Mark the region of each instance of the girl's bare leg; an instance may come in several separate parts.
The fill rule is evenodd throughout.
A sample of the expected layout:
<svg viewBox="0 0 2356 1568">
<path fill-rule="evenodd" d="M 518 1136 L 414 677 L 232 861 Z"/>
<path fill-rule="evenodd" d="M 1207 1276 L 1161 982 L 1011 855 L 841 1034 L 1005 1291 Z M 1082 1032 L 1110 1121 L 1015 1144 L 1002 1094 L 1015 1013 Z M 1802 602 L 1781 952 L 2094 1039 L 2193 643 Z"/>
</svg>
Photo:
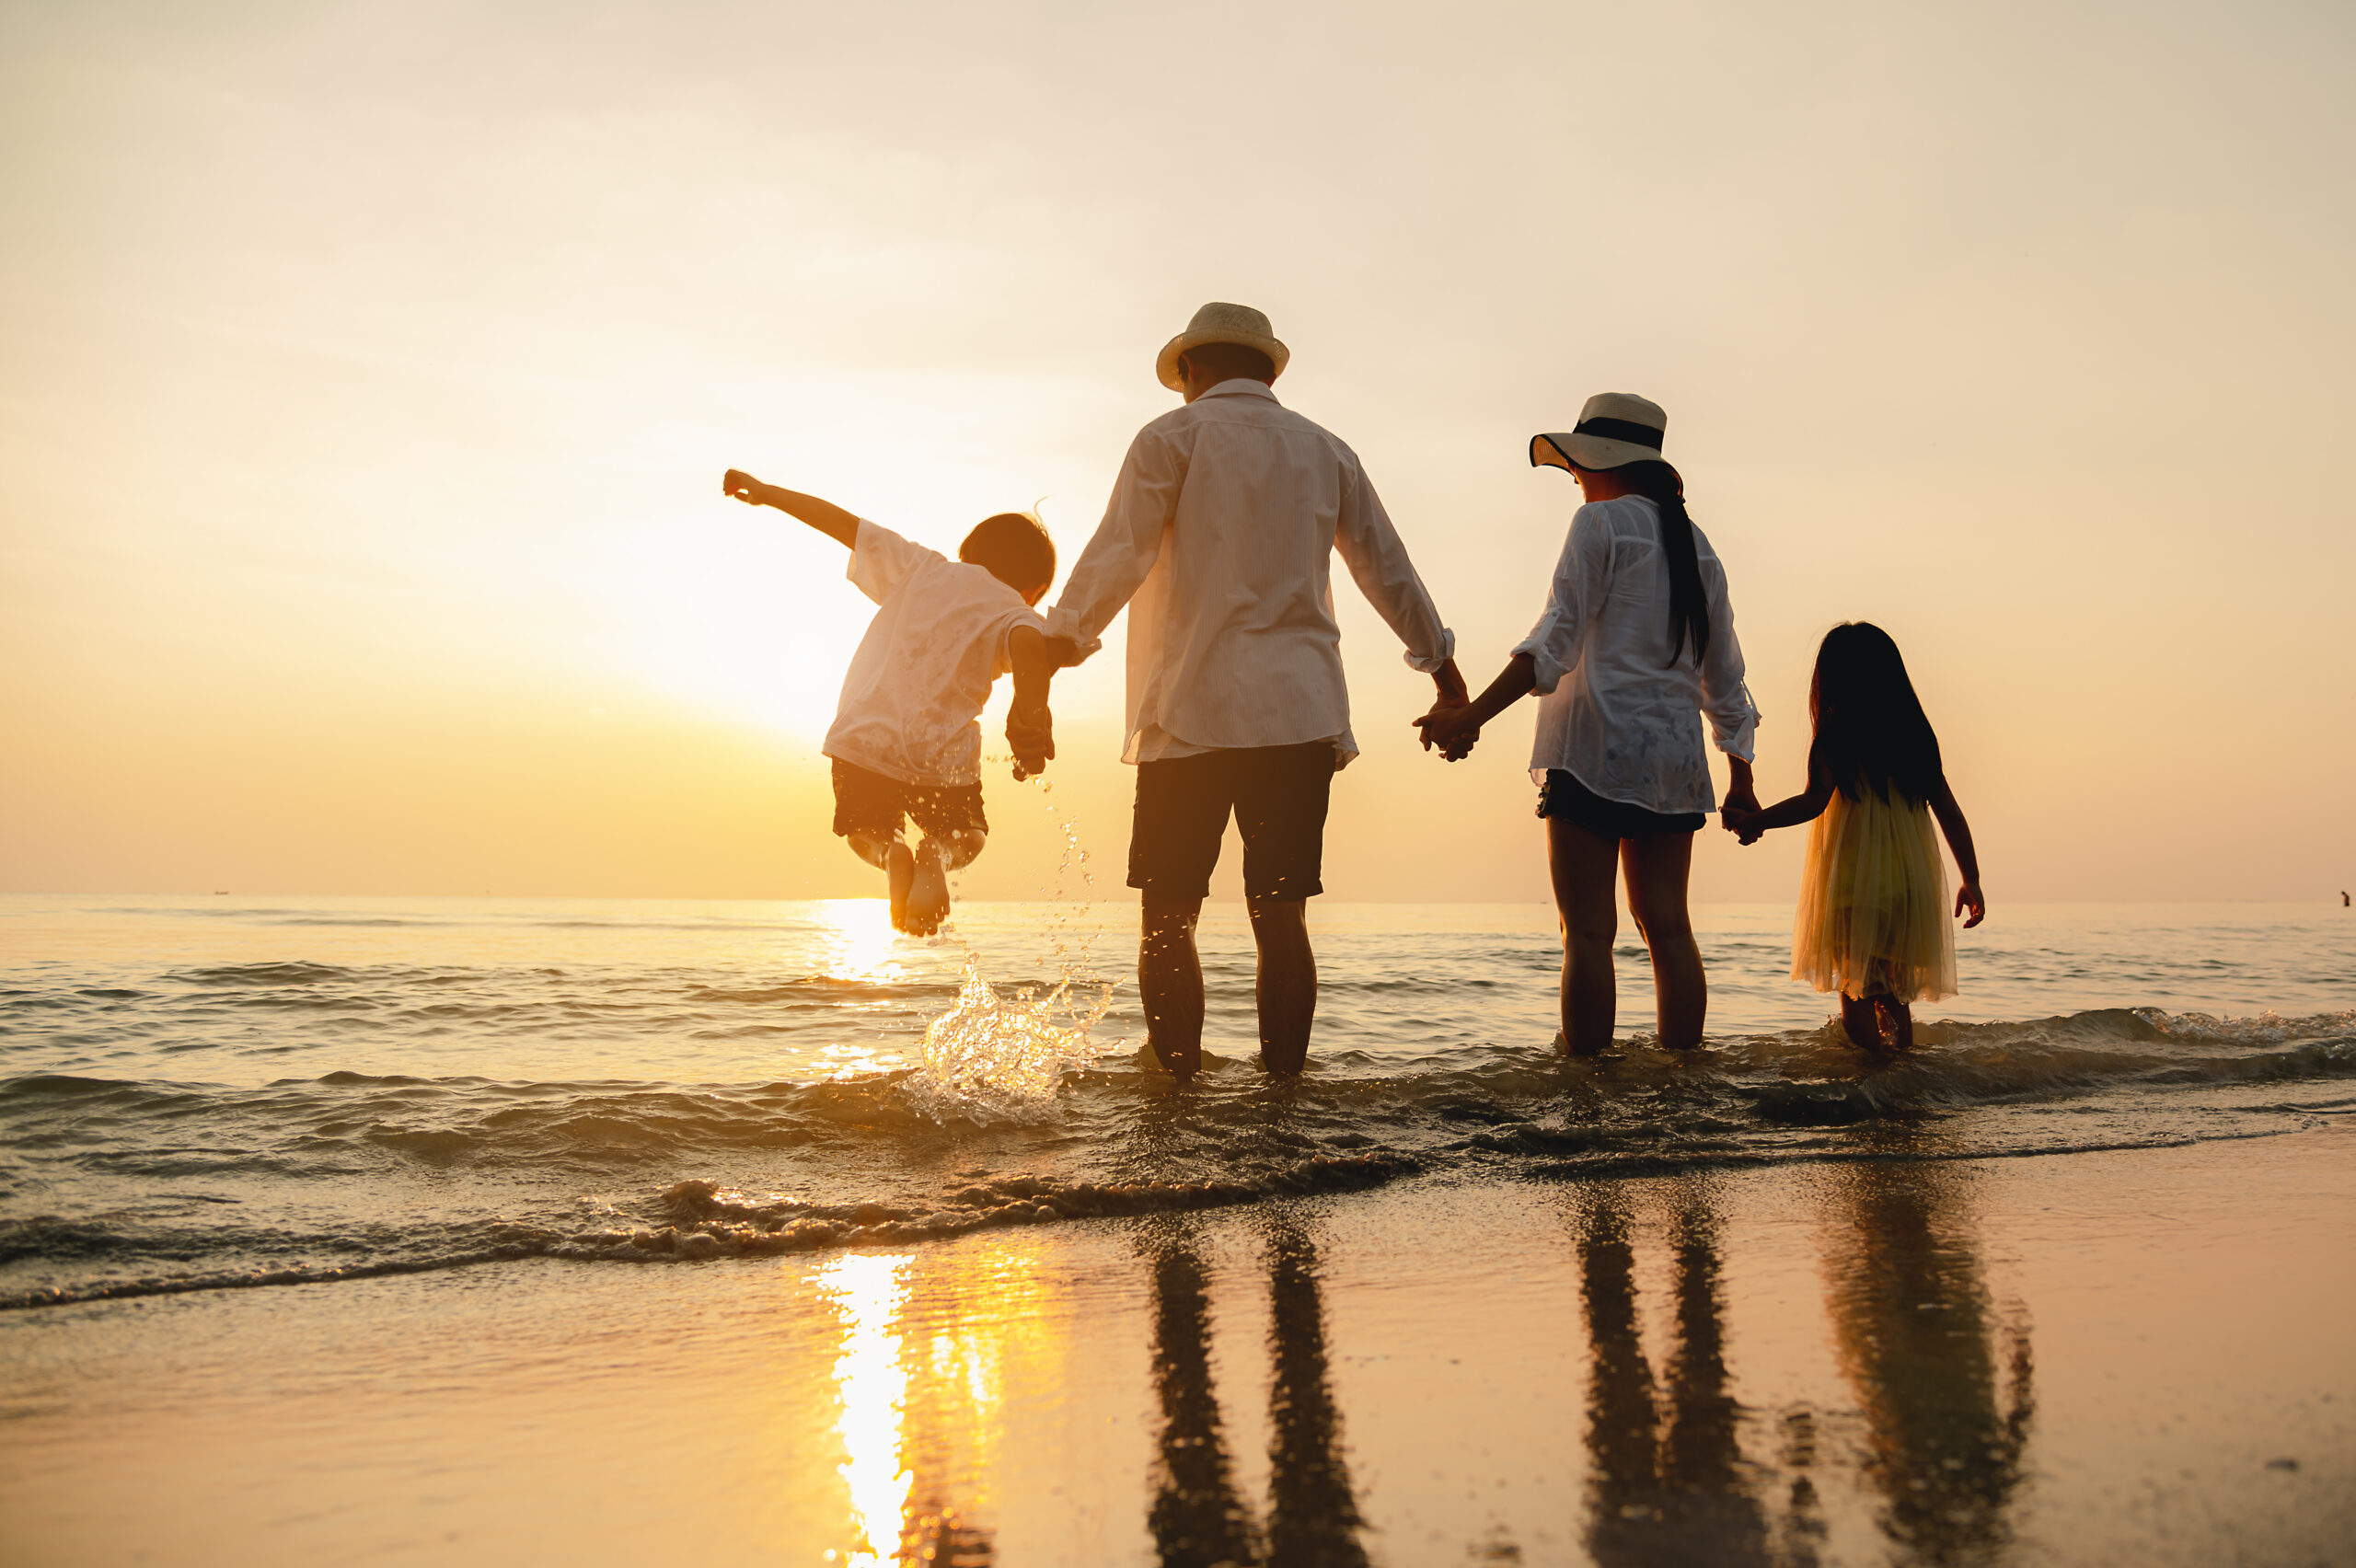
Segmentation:
<svg viewBox="0 0 2356 1568">
<path fill-rule="evenodd" d="M 1841 1015 L 1844 1031 L 1853 1043 L 1862 1050 L 1877 1053 L 1884 1049 L 1876 1001 L 1871 998 L 1853 998 L 1844 992 L 1840 995 Z"/>
<path fill-rule="evenodd" d="M 1887 997 L 1877 997 L 1874 1000 L 1891 1049 L 1902 1052 L 1911 1050 L 1913 1045 L 1912 1023 L 1910 1005 Z"/>
<path fill-rule="evenodd" d="M 1620 851 L 1632 915 L 1648 948 L 1656 985 L 1657 1025 L 1661 1045 L 1669 1049 L 1692 1049 L 1702 1044 L 1706 1016 L 1707 993 L 1705 970 L 1691 924 L 1688 894 L 1693 832 L 1669 832 L 1623 841 Z"/>
<path fill-rule="evenodd" d="M 1616 933 L 1615 880 L 1620 841 L 1601 837 L 1560 817 L 1546 818 L 1551 880 L 1565 940 L 1561 986 L 1562 1035 L 1567 1054 L 1584 1056 L 1600 1054 L 1611 1042 L 1617 1003 L 1611 949 Z"/>
</svg>

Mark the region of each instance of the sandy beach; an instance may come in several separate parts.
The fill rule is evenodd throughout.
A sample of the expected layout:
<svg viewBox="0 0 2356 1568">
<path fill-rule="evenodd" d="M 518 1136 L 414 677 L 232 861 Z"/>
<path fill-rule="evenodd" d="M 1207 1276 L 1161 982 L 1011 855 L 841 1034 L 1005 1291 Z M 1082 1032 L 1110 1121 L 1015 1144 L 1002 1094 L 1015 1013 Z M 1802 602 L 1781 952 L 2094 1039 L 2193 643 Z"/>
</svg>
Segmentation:
<svg viewBox="0 0 2356 1568">
<path fill-rule="evenodd" d="M 1009 1563 L 1262 1562 L 2327 1563 L 2349 1562 L 2356 1530 L 2356 1359 L 2346 1327 L 2356 1275 L 2356 1136 L 2338 1115 L 2313 1132 L 2179 1147 L 1999 1159 L 1888 1159 L 1867 1134 L 1848 1159 L 1593 1182 L 1423 1182 L 1314 1202 L 991 1232 L 937 1246 L 619 1271 L 550 1261 L 342 1284 L 78 1305 L 0 1319 L 11 1380 L 0 1437 L 0 1539 L 11 1562 L 864 1562 L 935 1546 L 936 1561 Z"/>
</svg>

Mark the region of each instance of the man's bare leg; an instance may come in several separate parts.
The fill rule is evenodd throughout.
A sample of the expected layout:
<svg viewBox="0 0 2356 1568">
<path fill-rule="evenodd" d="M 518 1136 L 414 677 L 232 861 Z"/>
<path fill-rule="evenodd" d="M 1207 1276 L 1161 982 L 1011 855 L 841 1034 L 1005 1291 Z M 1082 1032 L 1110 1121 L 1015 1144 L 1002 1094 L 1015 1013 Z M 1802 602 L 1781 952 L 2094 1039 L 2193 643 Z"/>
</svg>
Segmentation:
<svg viewBox="0 0 2356 1568">
<path fill-rule="evenodd" d="M 1264 1067 L 1271 1073 L 1296 1075 L 1304 1068 L 1317 1001 L 1317 970 L 1305 920 L 1305 899 L 1258 899 L 1246 902 L 1258 952 L 1256 992 Z"/>
<path fill-rule="evenodd" d="M 1205 1002 L 1202 975 L 1195 935 L 1201 900 L 1165 900 L 1149 894 L 1144 898 L 1138 974 L 1150 1045 L 1161 1065 L 1183 1083 L 1200 1069 Z"/>
</svg>

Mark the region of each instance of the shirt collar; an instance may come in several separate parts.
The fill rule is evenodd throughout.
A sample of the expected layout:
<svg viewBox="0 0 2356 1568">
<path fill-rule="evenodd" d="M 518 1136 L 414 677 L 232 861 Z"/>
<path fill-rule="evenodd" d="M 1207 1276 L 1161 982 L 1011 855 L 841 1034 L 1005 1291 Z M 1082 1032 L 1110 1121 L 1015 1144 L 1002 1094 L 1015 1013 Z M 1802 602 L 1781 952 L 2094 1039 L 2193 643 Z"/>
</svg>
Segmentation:
<svg viewBox="0 0 2356 1568">
<path fill-rule="evenodd" d="M 1247 396 L 1263 398 L 1272 402 L 1277 401 L 1272 388 L 1266 384 L 1246 377 L 1230 379 L 1215 385 L 1201 395 L 1201 398 L 1234 396 Z"/>
</svg>

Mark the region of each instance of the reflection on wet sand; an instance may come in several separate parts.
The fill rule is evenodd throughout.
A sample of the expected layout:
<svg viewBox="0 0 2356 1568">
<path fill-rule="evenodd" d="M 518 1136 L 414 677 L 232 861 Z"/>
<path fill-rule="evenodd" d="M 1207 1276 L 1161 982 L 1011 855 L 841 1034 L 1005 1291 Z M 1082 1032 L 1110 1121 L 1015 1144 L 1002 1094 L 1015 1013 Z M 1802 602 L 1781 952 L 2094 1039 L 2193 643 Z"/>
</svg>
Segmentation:
<svg viewBox="0 0 2356 1568">
<path fill-rule="evenodd" d="M 1697 1189 L 1680 1192 L 1670 1219 L 1676 1337 L 1666 1375 L 1666 1411 L 1642 1343 L 1626 1187 L 1614 1182 L 1582 1193 L 1578 1215 L 1582 1298 L 1590 1345 L 1588 1433 L 1590 1461 L 1588 1548 L 1599 1563 L 1711 1562 L 1733 1564 L 1771 1562 L 1764 1511 L 1752 1492 L 1738 1432 L 1740 1410 L 1729 1393 L 1724 1353 L 1715 1219 Z"/>
<path fill-rule="evenodd" d="M 853 1253 L 832 1262 L 818 1277 L 819 1287 L 835 1297 L 845 1321 L 834 1374 L 841 1411 L 837 1428 L 847 1458 L 838 1469 L 848 1488 L 859 1538 L 843 1560 L 859 1568 L 899 1561 L 904 1506 L 914 1477 L 900 1463 L 900 1431 L 907 1383 L 896 1319 L 906 1297 L 905 1276 L 912 1261 L 907 1257 Z"/>
<path fill-rule="evenodd" d="M 1161 1421 L 1149 1525 L 1164 1565 L 1254 1563 L 1258 1559 L 1251 1514 L 1234 1488 L 1210 1363 L 1207 1274 L 1188 1233 L 1174 1225 L 1165 1234 L 1148 1234 L 1154 1324 L 1152 1367 Z"/>
<path fill-rule="evenodd" d="M 1270 1510 L 1267 1537 L 1270 1563 L 1308 1568 L 1354 1568 L 1369 1561 L 1357 1536 L 1364 1526 L 1344 1455 L 1340 1418 L 1331 1387 L 1318 1255 L 1308 1236 L 1280 1214 L 1268 1226 L 1266 1245 L 1271 1315 L 1269 1347 L 1272 1366 Z"/>
<path fill-rule="evenodd" d="M 1903 1161 L 1853 1167 L 1836 1178 L 1824 1216 L 1823 1253 L 1831 1316 L 1842 1366 L 1863 1409 L 1871 1456 L 1866 1468 L 1884 1498 L 1879 1523 L 1905 1562 L 1941 1566 L 1996 1560 L 2012 1539 L 2008 1513 L 2022 1479 L 2024 1454 L 2034 1410 L 2030 1343 L 2018 1314 L 2001 1321 L 1988 1292 L 1969 1202 L 1969 1171 L 1953 1164 Z"/>
<path fill-rule="evenodd" d="M 822 1269 L 815 1283 L 836 1300 L 844 1322 L 834 1370 L 845 1463 L 838 1467 L 849 1494 L 853 1530 L 832 1561 L 853 1564 L 918 1563 L 972 1568 L 996 1560 L 994 1488 L 1000 1461 L 1008 1382 L 1017 1376 L 1030 1386 L 1052 1386 L 1068 1346 L 1045 1323 L 1051 1289 L 1035 1244 L 1011 1239 L 992 1248 L 918 1256 L 848 1254 Z"/>
<path fill-rule="evenodd" d="M 1331 1386 L 1318 1253 L 1312 1241 L 1288 1216 L 1276 1213 L 1266 1225 L 1265 1257 L 1269 1285 L 1271 1470 L 1265 1531 L 1235 1488 L 1211 1366 L 1207 1277 L 1188 1221 L 1150 1223 L 1142 1232 L 1150 1273 L 1155 1342 L 1152 1365 L 1161 1417 L 1149 1525 L 1164 1568 L 1210 1568 L 1217 1564 L 1299 1564 L 1306 1568 L 1358 1568 L 1369 1561 L 1358 1537 L 1364 1525 L 1344 1455 L 1339 1411 Z"/>
<path fill-rule="evenodd" d="M 1595 1183 L 1574 1193 L 1583 1306 L 1589 1342 L 1588 1549 L 1599 1564 L 1815 1563 L 1825 1541 L 1820 1466 L 1851 1447 L 1824 1442 L 1827 1413 L 1805 1405 L 1747 1412 L 1732 1398 L 1723 1325 L 1720 1222 L 1703 1181 Z M 1861 1431 L 1862 1480 L 1883 1499 L 1877 1521 L 1901 1562 L 1945 1566 L 1992 1561 L 2007 1544 L 2031 1415 L 2029 1341 L 2018 1321 L 2000 1323 L 1988 1292 L 1959 1166 L 1904 1160 L 1852 1166 L 1831 1179 L 1821 1249 L 1835 1347 L 1863 1417 L 1831 1415 L 1834 1426 Z M 1657 1379 L 1643 1342 L 1632 1202 L 1636 1191 L 1665 1196 L 1673 1332 L 1664 1376 Z"/>
<path fill-rule="evenodd" d="M 2030 1344 L 2018 1313 L 2000 1313 L 1986 1283 L 1965 1165 L 1902 1159 L 1837 1168 L 1819 1182 L 1818 1244 L 1832 1349 L 1854 1401 L 1748 1407 L 1738 1401 L 1739 1344 L 1729 1344 L 1726 1222 L 1706 1176 L 1580 1182 L 1565 1189 L 1586 1336 L 1584 1549 L 1605 1568 L 1658 1564 L 1813 1564 L 1859 1549 L 1854 1531 L 1878 1531 L 1893 1562 L 1946 1568 L 1995 1562 L 2009 1550 L 2033 1412 Z M 842 1316 L 833 1370 L 850 1527 L 834 1562 L 978 1564 L 993 1562 L 1008 1388 L 1058 1388 L 1071 1350 L 1053 1311 L 1042 1240 L 1008 1238 L 989 1247 L 913 1255 L 849 1254 L 829 1262 L 816 1276 Z M 1364 1568 L 1368 1523 L 1351 1472 L 1333 1364 L 1321 1249 L 1297 1213 L 1279 1205 L 1253 1217 L 1267 1307 L 1268 1476 L 1265 1502 L 1243 1495 L 1214 1366 L 1214 1289 L 1204 1237 L 1224 1228 L 1202 1216 L 1155 1216 L 1130 1232 L 1144 1269 L 1154 1416 L 1145 1530 L 1165 1568 L 1239 1564 Z M 1492 1553 L 1519 1551 L 1500 1532 Z"/>
</svg>

